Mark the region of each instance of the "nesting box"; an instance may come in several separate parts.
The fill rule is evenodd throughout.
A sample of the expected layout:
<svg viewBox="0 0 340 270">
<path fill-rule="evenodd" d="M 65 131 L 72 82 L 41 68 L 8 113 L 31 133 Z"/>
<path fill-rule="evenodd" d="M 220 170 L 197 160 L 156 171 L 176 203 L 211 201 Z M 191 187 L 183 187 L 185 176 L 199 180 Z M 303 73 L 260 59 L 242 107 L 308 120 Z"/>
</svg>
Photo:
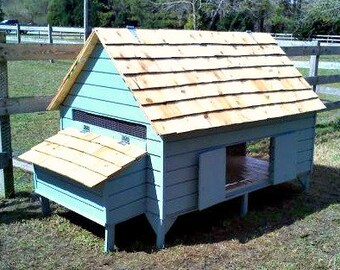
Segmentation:
<svg viewBox="0 0 340 270">
<path fill-rule="evenodd" d="M 165 235 L 177 217 L 189 212 L 203 209 L 242 195 L 242 213 L 246 214 L 248 194 L 259 189 L 278 184 L 298 178 L 307 187 L 312 167 L 316 111 L 323 109 L 324 105 L 275 41 L 269 34 L 171 30 L 99 29 L 93 31 L 62 83 L 48 109 L 60 109 L 60 132 L 24 154 L 20 158 L 33 162 L 35 191 L 42 196 L 44 212 L 48 211 L 48 200 L 52 200 L 104 226 L 106 231 L 105 250 L 114 249 L 114 225 L 141 214 L 145 214 L 157 236 L 157 248 L 163 248 Z M 246 150 L 250 142 L 267 138 L 267 159 L 256 158 Z"/>
</svg>

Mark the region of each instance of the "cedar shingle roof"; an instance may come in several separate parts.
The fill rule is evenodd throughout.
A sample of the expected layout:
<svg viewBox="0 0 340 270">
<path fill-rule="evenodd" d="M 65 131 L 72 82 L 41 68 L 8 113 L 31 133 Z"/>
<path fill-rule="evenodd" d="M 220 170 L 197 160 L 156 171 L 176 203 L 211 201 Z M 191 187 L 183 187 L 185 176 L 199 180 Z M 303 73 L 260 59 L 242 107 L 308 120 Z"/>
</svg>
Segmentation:
<svg viewBox="0 0 340 270">
<path fill-rule="evenodd" d="M 163 135 L 258 121 L 320 110 L 325 107 L 302 76 L 275 41 L 269 34 L 261 33 L 219 32 L 179 30 L 137 30 L 96 28 L 92 34 L 71 71 L 65 79 L 56 96 L 48 108 L 56 108 L 63 102 L 71 88 L 74 81 L 98 40 L 101 42 L 147 117 L 159 135 Z"/>
<path fill-rule="evenodd" d="M 145 155 L 146 151 L 133 145 L 122 145 L 112 138 L 89 132 L 87 133 L 82 133 L 75 129 L 70 128 L 61 131 L 57 134 L 47 139 L 19 157 L 19 158 L 55 172 L 70 178 L 88 187 L 93 187 L 115 175 L 135 161 Z"/>
</svg>

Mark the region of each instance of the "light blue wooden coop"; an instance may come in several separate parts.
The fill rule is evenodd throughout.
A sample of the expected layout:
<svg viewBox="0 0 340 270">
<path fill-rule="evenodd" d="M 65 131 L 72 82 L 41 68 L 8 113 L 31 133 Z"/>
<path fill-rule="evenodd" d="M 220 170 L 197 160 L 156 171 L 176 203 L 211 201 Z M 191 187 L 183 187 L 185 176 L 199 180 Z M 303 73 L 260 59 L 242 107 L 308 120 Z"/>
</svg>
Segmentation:
<svg viewBox="0 0 340 270">
<path fill-rule="evenodd" d="M 114 246 L 115 225 L 138 215 L 145 214 L 156 234 L 156 244 L 159 249 L 163 247 L 166 234 L 178 216 L 208 207 L 239 196 L 243 198 L 241 210 L 244 215 L 247 211 L 248 194 L 256 190 L 298 178 L 307 187 L 312 167 L 316 111 L 323 109 L 323 104 L 272 37 L 263 33 L 241 33 L 171 30 L 98 29 L 93 31 L 61 85 L 48 109 L 60 109 L 60 132 L 20 156 L 34 164 L 34 177 L 35 191 L 42 196 L 43 211 L 47 213 L 49 209 L 48 201 L 52 200 L 98 223 L 105 227 L 105 250 L 112 250 Z M 266 138 L 271 142 L 267 161 L 249 156 L 246 150 L 247 143 Z"/>
</svg>

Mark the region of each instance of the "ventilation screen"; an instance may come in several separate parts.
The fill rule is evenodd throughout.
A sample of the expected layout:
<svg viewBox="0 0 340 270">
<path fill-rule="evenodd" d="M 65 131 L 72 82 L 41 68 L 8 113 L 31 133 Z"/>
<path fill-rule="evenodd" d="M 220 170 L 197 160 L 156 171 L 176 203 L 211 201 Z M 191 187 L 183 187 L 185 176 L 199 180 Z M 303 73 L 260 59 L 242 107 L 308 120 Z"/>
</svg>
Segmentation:
<svg viewBox="0 0 340 270">
<path fill-rule="evenodd" d="M 142 125 L 128 122 L 107 117 L 93 114 L 73 109 L 73 120 L 74 120 L 104 128 L 123 133 L 131 135 L 137 137 L 145 139 L 146 137 L 146 127 Z"/>
</svg>

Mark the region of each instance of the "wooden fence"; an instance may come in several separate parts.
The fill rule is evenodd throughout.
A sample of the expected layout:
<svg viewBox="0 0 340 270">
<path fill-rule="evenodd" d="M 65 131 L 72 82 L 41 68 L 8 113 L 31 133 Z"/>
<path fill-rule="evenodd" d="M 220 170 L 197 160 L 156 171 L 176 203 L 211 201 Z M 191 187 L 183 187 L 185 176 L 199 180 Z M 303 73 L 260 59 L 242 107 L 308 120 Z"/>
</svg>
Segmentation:
<svg viewBox="0 0 340 270">
<path fill-rule="evenodd" d="M 14 195 L 13 164 L 9 118 L 11 114 L 38 112 L 45 111 L 47 106 L 52 98 L 52 96 L 19 97 L 11 98 L 8 94 L 8 84 L 7 61 L 30 60 L 67 59 L 74 59 L 81 49 L 82 45 L 67 45 L 45 44 L 3 44 L 4 36 L 0 41 L 0 197 L 9 197 Z M 315 89 L 316 85 L 340 82 L 340 75 L 319 76 L 318 71 L 319 55 L 340 55 L 340 46 L 324 47 L 318 45 L 309 47 L 283 47 L 288 56 L 311 56 L 311 66 L 309 76 L 305 78 Z M 340 102 L 326 103 L 327 109 L 340 109 Z M 15 159 L 13 163 L 18 163 Z"/>
<path fill-rule="evenodd" d="M 340 43 L 340 35 L 314 35 L 309 38 L 309 41 L 319 41 L 323 43 Z M 271 33 L 271 35 L 277 40 L 281 40 L 292 41 L 299 40 L 291 33 Z"/>
<path fill-rule="evenodd" d="M 26 35 L 34 37 L 41 38 L 45 37 L 49 43 L 53 43 L 53 40 L 57 38 L 60 39 L 67 39 L 72 38 L 81 41 L 84 39 L 84 28 L 78 27 L 72 27 L 46 26 L 38 26 L 22 25 L 18 24 L 13 26 L 5 25 L 0 25 L 0 32 L 6 32 L 7 34 L 11 34 L 16 35 L 16 43 L 21 43 L 22 35 Z M 314 35 L 309 38 L 309 41 L 319 41 L 325 43 L 340 43 L 340 35 Z M 299 40 L 291 33 L 270 33 L 274 38 L 278 40 L 283 40 L 290 41 Z"/>
<path fill-rule="evenodd" d="M 53 43 L 53 41 L 57 39 L 62 40 L 68 40 L 72 39 L 79 42 L 79 43 L 83 42 L 84 38 L 84 32 L 85 32 L 84 28 L 76 27 L 67 27 L 49 26 L 51 25 L 45 26 L 26 26 L 18 24 L 16 25 L 0 25 L 0 32 L 4 32 L 8 35 L 13 35 L 16 43 L 21 43 L 22 39 L 22 36 L 31 37 L 37 39 L 38 41 L 42 38 L 46 39 L 47 43 Z"/>
</svg>

